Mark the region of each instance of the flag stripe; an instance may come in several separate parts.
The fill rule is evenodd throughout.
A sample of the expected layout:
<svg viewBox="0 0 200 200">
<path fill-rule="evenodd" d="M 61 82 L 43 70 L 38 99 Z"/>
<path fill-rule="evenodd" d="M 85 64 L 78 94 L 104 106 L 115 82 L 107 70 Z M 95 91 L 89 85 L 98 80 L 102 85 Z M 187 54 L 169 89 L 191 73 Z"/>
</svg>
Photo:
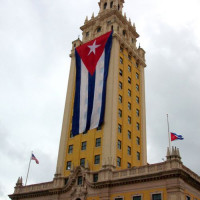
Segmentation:
<svg viewBox="0 0 200 200">
<path fill-rule="evenodd" d="M 104 80 L 104 67 L 105 51 L 104 51 L 97 64 L 96 71 L 95 89 L 94 98 L 93 108 L 92 112 L 91 123 L 90 129 L 92 129 L 98 127 L 100 118 L 100 114 L 102 103 L 103 84 Z"/>
<path fill-rule="evenodd" d="M 108 39 L 105 47 L 105 52 L 104 69 L 104 80 L 103 85 L 102 102 L 100 116 L 98 127 L 102 125 L 104 121 L 105 108 L 106 96 L 106 91 L 107 81 L 109 65 L 111 51 L 112 43 L 112 34 L 111 34 Z"/>
<path fill-rule="evenodd" d="M 80 108 L 79 125 L 79 132 L 84 132 L 86 128 L 87 115 L 88 103 L 88 71 L 81 59 L 81 78 L 80 95 Z"/>
<path fill-rule="evenodd" d="M 91 119 L 93 107 L 94 99 L 94 94 L 95 84 L 96 74 L 96 70 L 93 75 L 93 77 L 88 71 L 88 108 L 87 117 L 86 130 L 84 131 L 88 131 L 90 129 Z"/>
<path fill-rule="evenodd" d="M 79 134 L 79 122 L 80 116 L 79 118 L 80 114 L 80 92 L 81 76 L 81 60 L 78 54 L 77 50 L 75 50 L 76 60 L 76 84 L 75 93 L 74 104 L 73 113 L 74 111 L 72 122 L 73 126 L 72 127 L 72 132 L 74 136 Z"/>
</svg>

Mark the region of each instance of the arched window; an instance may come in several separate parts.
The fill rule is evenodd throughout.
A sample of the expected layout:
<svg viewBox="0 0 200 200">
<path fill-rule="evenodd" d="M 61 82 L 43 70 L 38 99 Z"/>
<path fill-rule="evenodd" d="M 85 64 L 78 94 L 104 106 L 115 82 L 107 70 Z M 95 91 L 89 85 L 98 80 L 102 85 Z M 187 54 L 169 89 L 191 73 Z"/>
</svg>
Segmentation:
<svg viewBox="0 0 200 200">
<path fill-rule="evenodd" d="M 118 10 L 120 10 L 120 5 L 118 3 Z"/>
<path fill-rule="evenodd" d="M 107 7 L 107 3 L 104 3 L 104 11 Z"/>
<path fill-rule="evenodd" d="M 101 26 L 97 27 L 97 33 L 101 31 L 101 27 L 99 27 Z"/>
<path fill-rule="evenodd" d="M 114 7 L 113 6 L 113 0 L 110 4 L 110 8 Z"/>
<path fill-rule="evenodd" d="M 123 36 L 126 36 L 126 30 L 123 30 Z"/>
</svg>

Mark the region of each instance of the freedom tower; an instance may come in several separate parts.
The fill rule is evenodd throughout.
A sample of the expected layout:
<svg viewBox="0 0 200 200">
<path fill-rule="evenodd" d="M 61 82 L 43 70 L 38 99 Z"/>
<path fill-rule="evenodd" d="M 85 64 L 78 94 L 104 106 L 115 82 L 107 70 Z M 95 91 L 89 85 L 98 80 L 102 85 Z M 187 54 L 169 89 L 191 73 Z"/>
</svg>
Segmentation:
<svg viewBox="0 0 200 200">
<path fill-rule="evenodd" d="M 145 96 L 145 81 L 144 70 L 146 66 L 145 61 L 145 52 L 137 43 L 138 34 L 134 23 L 123 14 L 124 0 L 99 0 L 99 12 L 97 16 L 92 15 L 91 19 L 86 18 L 83 26 L 80 27 L 82 31 L 82 39 L 78 39 L 72 42 L 71 58 L 71 62 L 60 142 L 56 171 L 53 181 L 50 182 L 24 186 L 22 178 L 18 179 L 14 193 L 8 196 L 12 199 L 39 200 L 119 200 L 188 200 L 193 199 L 200 200 L 200 177 L 184 166 L 181 160 L 179 149 L 173 148 L 167 151 L 166 161 L 150 165 L 147 162 L 146 125 Z"/>
</svg>

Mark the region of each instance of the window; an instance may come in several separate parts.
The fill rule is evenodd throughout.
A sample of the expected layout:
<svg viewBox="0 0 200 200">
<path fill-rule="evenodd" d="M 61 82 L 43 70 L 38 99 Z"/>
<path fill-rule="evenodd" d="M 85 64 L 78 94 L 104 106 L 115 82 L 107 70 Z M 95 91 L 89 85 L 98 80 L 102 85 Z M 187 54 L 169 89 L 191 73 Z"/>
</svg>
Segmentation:
<svg viewBox="0 0 200 200">
<path fill-rule="evenodd" d="M 133 196 L 133 200 L 141 200 L 141 196 Z"/>
<path fill-rule="evenodd" d="M 136 114 L 139 118 L 140 114 L 140 113 L 139 109 L 136 109 Z"/>
<path fill-rule="evenodd" d="M 139 86 L 140 85 L 136 84 L 136 90 L 139 91 Z"/>
<path fill-rule="evenodd" d="M 115 200 L 123 200 L 123 198 L 119 197 L 120 198 L 115 198 Z"/>
<path fill-rule="evenodd" d="M 123 74 L 123 72 L 121 68 L 119 71 L 119 75 L 122 76 Z"/>
<path fill-rule="evenodd" d="M 128 89 L 128 96 L 132 97 L 131 96 L 131 91 L 132 90 Z"/>
<path fill-rule="evenodd" d="M 80 161 L 80 166 L 85 167 L 85 158 L 81 158 Z"/>
<path fill-rule="evenodd" d="M 122 150 L 121 149 L 121 142 L 122 141 L 118 140 L 118 149 Z"/>
<path fill-rule="evenodd" d="M 104 11 L 107 7 L 107 3 L 104 3 Z"/>
<path fill-rule="evenodd" d="M 114 7 L 113 6 L 113 0 L 110 4 L 110 8 Z"/>
<path fill-rule="evenodd" d="M 131 72 L 131 67 L 132 66 L 128 65 L 128 71 Z"/>
<path fill-rule="evenodd" d="M 69 145 L 68 149 L 68 153 L 71 154 L 73 151 L 73 145 Z"/>
<path fill-rule="evenodd" d="M 128 55 L 128 59 L 131 60 L 131 55 Z"/>
<path fill-rule="evenodd" d="M 97 29 L 97 33 L 101 32 L 101 28 L 100 25 Z"/>
<path fill-rule="evenodd" d="M 136 126 L 136 128 L 139 132 L 140 128 L 140 125 L 137 121 Z"/>
<path fill-rule="evenodd" d="M 87 142 L 85 141 L 86 142 L 82 142 L 81 150 L 86 150 Z"/>
<path fill-rule="evenodd" d="M 128 83 L 131 84 L 131 79 L 132 78 L 128 77 Z"/>
<path fill-rule="evenodd" d="M 123 36 L 126 36 L 126 30 L 123 30 L 122 34 L 123 32 Z"/>
<path fill-rule="evenodd" d="M 117 166 L 120 167 L 121 165 L 121 158 L 119 157 L 117 157 Z"/>
<path fill-rule="evenodd" d="M 100 162 L 100 155 L 95 155 L 94 164 L 99 164 Z"/>
<path fill-rule="evenodd" d="M 96 147 L 100 147 L 101 145 L 101 138 L 97 138 L 96 141 Z"/>
<path fill-rule="evenodd" d="M 140 160 L 140 152 L 137 152 L 137 160 Z"/>
<path fill-rule="evenodd" d="M 86 37 L 88 37 L 89 36 L 89 32 L 86 32 Z"/>
<path fill-rule="evenodd" d="M 191 198 L 188 196 L 186 196 L 186 200 L 190 200 Z"/>
<path fill-rule="evenodd" d="M 123 58 L 120 57 L 120 63 L 123 64 Z"/>
<path fill-rule="evenodd" d="M 128 109 L 131 110 L 131 104 L 132 103 L 128 102 Z"/>
<path fill-rule="evenodd" d="M 119 103 L 122 103 L 122 97 L 123 96 L 119 95 Z"/>
<path fill-rule="evenodd" d="M 94 174 L 93 177 L 93 182 L 98 182 L 98 174 Z"/>
<path fill-rule="evenodd" d="M 119 82 L 119 88 L 122 89 L 122 82 Z"/>
<path fill-rule="evenodd" d="M 140 138 L 138 137 L 136 137 L 136 141 L 137 145 L 140 145 Z"/>
<path fill-rule="evenodd" d="M 123 47 L 120 47 L 120 52 L 123 52 Z"/>
<path fill-rule="evenodd" d="M 136 79 L 139 79 L 139 75 L 140 74 L 136 73 Z"/>
<path fill-rule="evenodd" d="M 139 66 L 139 63 L 137 61 L 136 63 L 136 68 L 140 67 Z"/>
<path fill-rule="evenodd" d="M 77 184 L 80 185 L 82 185 L 83 179 L 82 181 L 82 176 L 78 176 Z"/>
<path fill-rule="evenodd" d="M 68 161 L 67 164 L 66 169 L 69 170 L 71 169 L 71 161 Z"/>
<path fill-rule="evenodd" d="M 136 96 L 136 101 L 139 105 L 139 98 L 140 97 Z"/>
<path fill-rule="evenodd" d="M 161 200 L 162 198 L 161 199 L 161 194 L 152 194 L 152 200 Z"/>
<path fill-rule="evenodd" d="M 121 133 L 122 131 L 122 127 L 119 123 L 118 125 L 118 132 Z"/>
<path fill-rule="evenodd" d="M 131 168 L 131 163 L 128 162 L 127 164 L 127 168 Z"/>
<path fill-rule="evenodd" d="M 131 131 L 128 130 L 128 139 L 131 139 Z"/>
<path fill-rule="evenodd" d="M 131 118 L 132 117 L 128 116 L 128 123 L 131 124 Z"/>
<path fill-rule="evenodd" d="M 118 113 L 118 114 L 121 119 L 122 115 L 122 110 L 120 109 L 119 108 Z"/>
<path fill-rule="evenodd" d="M 128 146 L 128 155 L 131 155 L 131 148 L 132 147 Z"/>
</svg>

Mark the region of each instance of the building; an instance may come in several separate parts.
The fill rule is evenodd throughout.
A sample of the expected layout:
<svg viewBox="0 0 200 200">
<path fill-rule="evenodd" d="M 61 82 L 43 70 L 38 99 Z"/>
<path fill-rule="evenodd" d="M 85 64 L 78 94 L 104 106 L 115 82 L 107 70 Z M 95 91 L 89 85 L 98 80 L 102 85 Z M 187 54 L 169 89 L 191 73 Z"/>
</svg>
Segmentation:
<svg viewBox="0 0 200 200">
<path fill-rule="evenodd" d="M 174 200 L 193 199 L 200 200 L 200 177 L 184 166 L 181 161 L 179 150 L 174 147 L 171 152 L 168 148 L 167 161 L 151 165 L 147 164 L 145 107 L 144 68 L 146 67 L 145 60 L 145 51 L 140 47 L 136 48 L 136 42 L 139 35 L 136 31 L 136 27 L 122 12 L 124 0 L 100 0 L 99 5 L 99 12 L 97 16 L 92 15 L 90 21 L 87 16 L 85 22 L 81 28 L 82 32 L 82 41 L 78 39 L 72 42 L 71 61 L 70 73 L 63 122 L 57 165 L 56 173 L 52 182 L 36 184 L 37 185 L 23 186 L 22 178 L 19 178 L 16 185 L 14 194 L 8 196 L 12 199 L 49 199 L 96 200 L 122 200 L 129 199 L 138 200 L 142 199 L 149 200 L 158 200 L 165 199 Z M 107 84 L 107 88 L 104 124 L 101 126 L 73 137 L 72 132 L 72 123 L 73 107 L 75 92 L 75 48 L 112 30 L 113 31 L 112 42 L 112 46 Z"/>
</svg>

